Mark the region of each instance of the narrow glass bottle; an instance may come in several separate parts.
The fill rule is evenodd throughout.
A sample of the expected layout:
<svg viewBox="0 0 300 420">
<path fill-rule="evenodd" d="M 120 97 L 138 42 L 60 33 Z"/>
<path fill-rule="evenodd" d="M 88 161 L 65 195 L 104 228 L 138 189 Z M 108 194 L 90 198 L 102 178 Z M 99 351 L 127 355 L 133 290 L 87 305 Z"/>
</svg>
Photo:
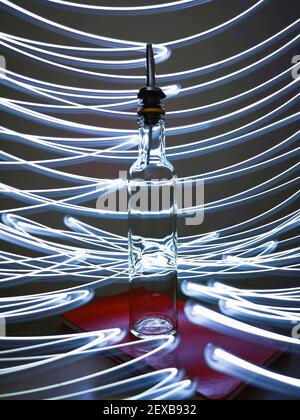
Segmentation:
<svg viewBox="0 0 300 420">
<path fill-rule="evenodd" d="M 147 86 L 139 91 L 140 102 L 139 111 L 140 142 L 138 159 L 130 169 L 129 178 L 129 263 L 130 285 L 130 331 L 139 338 L 144 338 L 153 336 L 175 334 L 177 329 L 177 234 L 176 177 L 173 166 L 167 159 L 165 151 L 165 114 L 164 103 L 165 95 L 162 90 L 156 87 L 155 76 L 155 66 L 152 45 L 147 45 Z"/>
</svg>

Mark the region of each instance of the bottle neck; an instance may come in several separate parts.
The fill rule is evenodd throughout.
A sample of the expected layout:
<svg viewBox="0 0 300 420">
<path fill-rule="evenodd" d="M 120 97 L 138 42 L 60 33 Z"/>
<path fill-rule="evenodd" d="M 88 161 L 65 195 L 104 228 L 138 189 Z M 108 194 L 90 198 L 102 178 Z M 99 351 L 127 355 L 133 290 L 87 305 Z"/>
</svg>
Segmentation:
<svg viewBox="0 0 300 420">
<path fill-rule="evenodd" d="M 140 135 L 139 154 L 139 158 L 142 164 L 146 164 L 164 162 L 166 161 L 165 140 L 165 120 L 162 116 L 156 124 L 149 124 L 142 115 L 139 119 Z"/>
</svg>

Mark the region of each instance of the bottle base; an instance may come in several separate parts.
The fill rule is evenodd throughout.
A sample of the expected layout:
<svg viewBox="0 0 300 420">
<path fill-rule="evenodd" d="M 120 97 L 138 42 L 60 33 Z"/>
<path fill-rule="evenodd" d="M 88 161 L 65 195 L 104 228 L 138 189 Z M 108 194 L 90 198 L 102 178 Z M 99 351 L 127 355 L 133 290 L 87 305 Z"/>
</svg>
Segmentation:
<svg viewBox="0 0 300 420">
<path fill-rule="evenodd" d="M 134 327 L 129 330 L 135 336 L 141 339 L 149 338 L 154 337 L 161 335 L 175 335 L 177 331 L 174 326 L 173 322 L 167 319 L 158 317 L 150 317 L 137 321 L 134 326 Z"/>
</svg>

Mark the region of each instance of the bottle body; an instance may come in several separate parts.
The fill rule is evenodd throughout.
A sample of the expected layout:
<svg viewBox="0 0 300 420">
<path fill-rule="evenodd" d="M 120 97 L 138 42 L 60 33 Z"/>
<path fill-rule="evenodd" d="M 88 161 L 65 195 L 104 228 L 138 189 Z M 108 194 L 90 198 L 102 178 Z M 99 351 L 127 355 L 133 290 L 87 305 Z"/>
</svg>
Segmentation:
<svg viewBox="0 0 300 420">
<path fill-rule="evenodd" d="M 177 329 L 177 224 L 176 185 L 177 180 L 172 164 L 166 159 L 165 152 L 164 119 L 161 118 L 157 124 L 148 124 L 141 116 L 140 121 L 140 147 L 138 159 L 130 169 L 129 180 L 129 253 L 130 299 L 130 330 L 135 336 L 142 338 L 166 334 L 175 334 Z"/>
</svg>

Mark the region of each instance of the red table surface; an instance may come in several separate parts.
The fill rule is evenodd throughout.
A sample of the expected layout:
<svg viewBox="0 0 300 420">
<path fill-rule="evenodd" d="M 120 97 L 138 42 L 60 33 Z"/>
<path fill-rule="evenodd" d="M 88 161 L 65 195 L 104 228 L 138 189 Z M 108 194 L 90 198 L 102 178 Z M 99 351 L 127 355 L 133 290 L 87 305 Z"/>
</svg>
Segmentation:
<svg viewBox="0 0 300 420">
<path fill-rule="evenodd" d="M 237 379 L 213 371 L 206 364 L 204 358 L 204 351 L 209 342 L 233 354 L 259 366 L 263 365 L 273 359 L 278 352 L 272 348 L 244 341 L 192 324 L 187 318 L 184 312 L 184 301 L 179 301 L 179 326 L 178 331 L 179 343 L 175 349 L 169 353 L 159 354 L 147 360 L 148 366 L 156 370 L 171 367 L 184 370 L 187 377 L 196 381 L 199 394 L 211 400 L 221 400 L 230 398 L 243 384 Z M 64 319 L 76 329 L 88 332 L 117 327 L 127 331 L 129 322 L 128 317 L 129 310 L 128 293 L 124 293 L 116 296 L 100 299 L 96 299 L 91 303 L 65 314 Z M 123 348 L 124 355 L 136 357 L 144 353 L 141 346 Z M 135 337 L 128 333 L 123 342 L 136 341 Z"/>
</svg>

